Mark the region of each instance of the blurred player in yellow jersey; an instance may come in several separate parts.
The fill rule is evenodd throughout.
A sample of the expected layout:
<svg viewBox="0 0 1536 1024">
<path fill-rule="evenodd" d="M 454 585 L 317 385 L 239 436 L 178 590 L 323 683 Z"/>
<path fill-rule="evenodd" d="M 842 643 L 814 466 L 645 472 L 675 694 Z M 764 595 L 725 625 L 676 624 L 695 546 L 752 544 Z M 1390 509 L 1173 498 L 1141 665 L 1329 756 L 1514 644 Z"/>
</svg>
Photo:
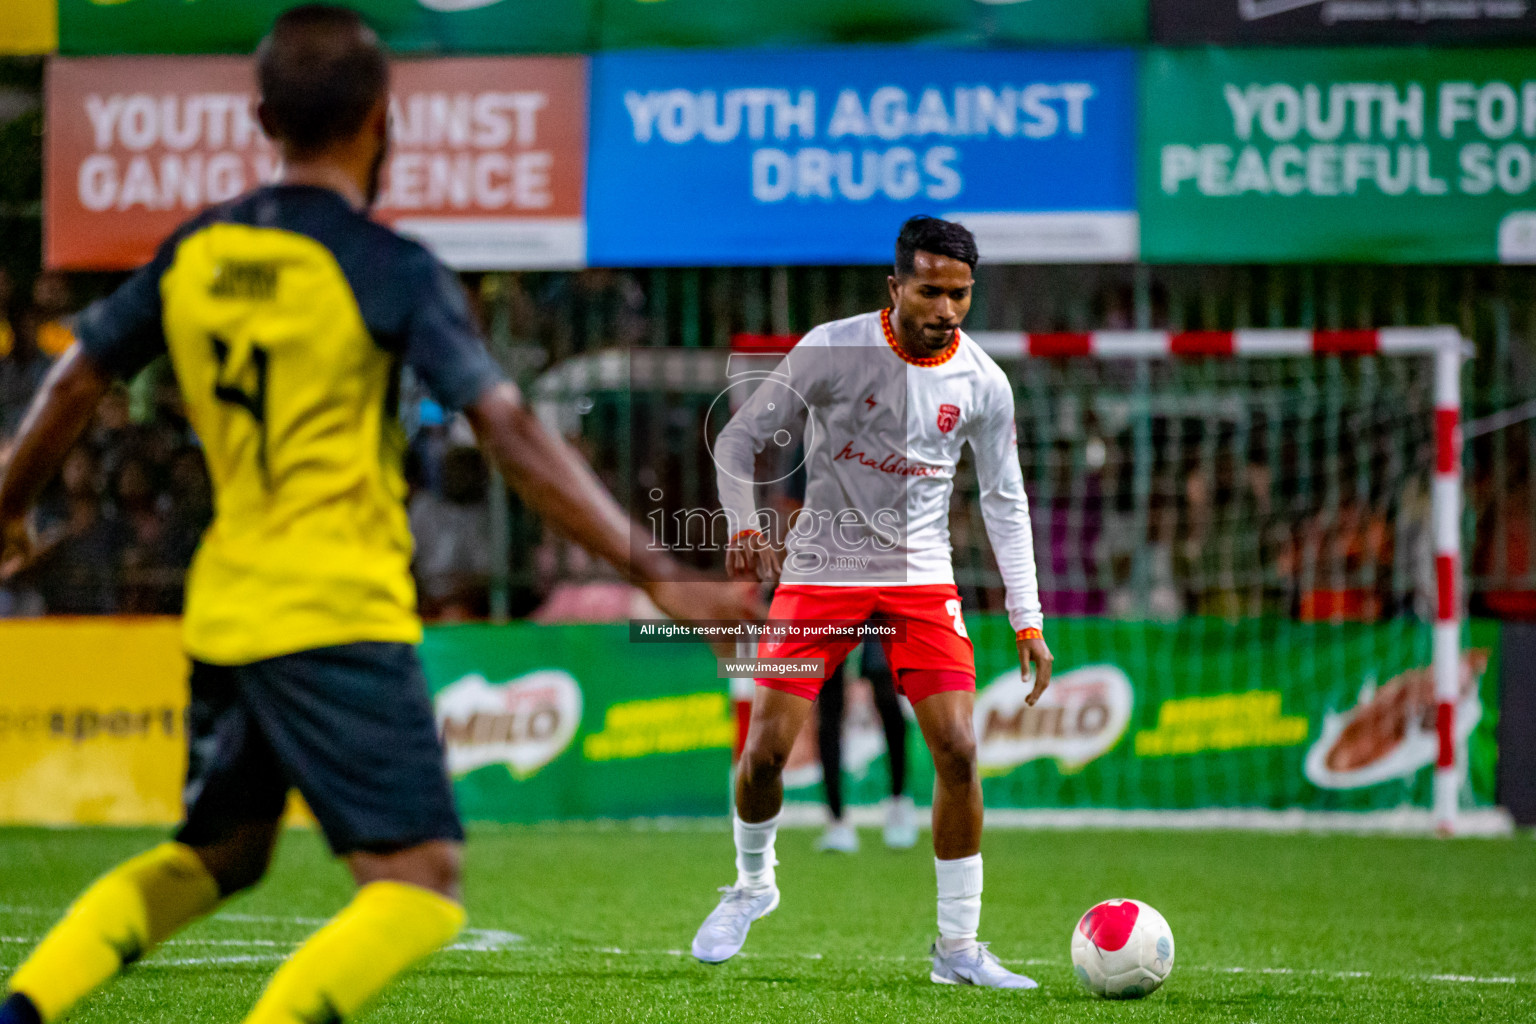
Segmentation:
<svg viewBox="0 0 1536 1024">
<path fill-rule="evenodd" d="M 462 409 L 508 480 L 540 515 L 645 588 L 660 609 L 683 619 L 740 619 L 756 612 L 745 588 L 681 581 L 677 565 L 645 540 L 569 447 L 543 429 L 484 351 L 456 278 L 424 249 L 367 219 L 387 147 L 388 63 L 376 37 L 353 12 L 313 5 L 284 13 L 257 52 L 261 125 L 283 152 L 281 181 L 198 215 L 163 244 L 152 262 L 79 318 L 76 345 L 60 359 L 28 414 L 0 490 L 0 566 L 27 554 L 27 509 L 81 433 L 114 378 L 127 378 L 168 352 L 216 488 L 216 514 L 190 572 L 184 634 L 192 664 L 186 819 L 174 839 L 111 870 L 88 889 L 9 980 L 0 1024 L 48 1023 L 166 937 L 264 876 L 290 787 L 300 791 L 360 886 L 353 901 L 279 968 L 248 1019 L 255 1024 L 321 1024 L 350 1018 L 398 973 L 449 940 L 464 922 L 459 889 L 461 831 L 415 645 L 419 638 L 401 465 L 404 441 L 395 410 L 400 370 L 408 365 L 446 408 Z"/>
</svg>

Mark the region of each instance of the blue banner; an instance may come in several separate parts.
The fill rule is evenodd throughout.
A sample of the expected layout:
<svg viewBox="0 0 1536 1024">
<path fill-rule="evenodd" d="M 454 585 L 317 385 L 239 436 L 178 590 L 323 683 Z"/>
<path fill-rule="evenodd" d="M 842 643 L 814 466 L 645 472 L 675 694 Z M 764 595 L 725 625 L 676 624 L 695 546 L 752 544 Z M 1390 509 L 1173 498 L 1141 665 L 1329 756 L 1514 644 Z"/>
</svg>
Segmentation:
<svg viewBox="0 0 1536 1024">
<path fill-rule="evenodd" d="M 903 47 L 790 52 L 632 53 L 596 56 L 592 61 L 592 121 L 588 188 L 589 262 L 595 265 L 749 265 L 888 262 L 901 220 L 918 212 L 962 220 L 976 232 L 984 259 L 1008 262 L 1103 262 L 1135 260 L 1139 251 L 1134 192 L 1134 55 L 1128 51 L 1054 52 L 967 52 Z"/>
</svg>

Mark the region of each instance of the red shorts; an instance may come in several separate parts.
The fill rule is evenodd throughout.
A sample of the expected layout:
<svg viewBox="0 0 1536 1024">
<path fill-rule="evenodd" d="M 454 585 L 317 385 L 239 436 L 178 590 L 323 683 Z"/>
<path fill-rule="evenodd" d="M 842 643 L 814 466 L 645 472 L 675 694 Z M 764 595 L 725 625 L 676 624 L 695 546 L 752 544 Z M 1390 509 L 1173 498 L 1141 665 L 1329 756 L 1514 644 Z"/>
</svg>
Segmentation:
<svg viewBox="0 0 1536 1024">
<path fill-rule="evenodd" d="M 862 622 L 873 617 L 900 623 L 898 639 L 882 642 L 898 688 L 913 704 L 942 691 L 975 691 L 974 649 L 965 631 L 957 587 L 953 583 L 909 586 L 861 587 L 815 585 L 780 585 L 773 596 L 769 619 L 803 622 Z M 849 639 L 811 638 L 761 643 L 758 653 L 763 658 L 826 658 L 826 674 L 835 670 L 859 641 Z M 826 675 L 815 678 L 757 678 L 758 685 L 812 700 L 817 698 Z"/>
</svg>

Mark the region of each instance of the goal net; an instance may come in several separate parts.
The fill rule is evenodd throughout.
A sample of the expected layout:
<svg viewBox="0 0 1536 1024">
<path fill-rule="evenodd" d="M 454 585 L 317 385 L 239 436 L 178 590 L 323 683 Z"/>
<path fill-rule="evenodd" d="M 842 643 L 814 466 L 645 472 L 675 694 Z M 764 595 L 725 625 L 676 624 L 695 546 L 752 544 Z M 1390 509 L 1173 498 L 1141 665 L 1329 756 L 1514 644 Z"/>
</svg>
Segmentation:
<svg viewBox="0 0 1536 1024">
<path fill-rule="evenodd" d="M 1493 804 L 1495 643 L 1462 623 L 1459 381 L 1465 343 L 1452 328 L 1372 331 L 1111 332 L 1043 335 L 973 333 L 1014 382 L 1020 458 L 1031 503 L 1040 589 L 1058 674 L 1039 705 L 1028 707 L 971 469 L 958 472 L 950 539 L 979 669 L 976 723 L 988 814 L 1007 816 L 1141 812 L 1205 815 L 1385 812 L 1450 829 L 1459 812 Z M 709 506 L 715 485 L 704 436 L 729 362 L 746 356 L 771 366 L 793 337 L 737 336 L 732 355 L 718 349 L 641 349 L 569 361 L 542 381 L 534 395 L 568 432 L 619 423 L 619 443 L 588 437 L 600 458 L 612 450 L 611 479 L 631 482 L 629 504 L 638 515 L 672 514 L 650 499 L 678 493 L 686 507 Z M 849 804 L 873 804 L 887 793 L 887 757 L 867 689 L 855 680 L 849 693 L 842 770 Z M 785 773 L 788 798 L 808 805 L 820 800 L 821 767 L 809 729 Z M 908 791 L 922 800 L 931 786 L 931 768 L 912 729 Z M 759 507 L 786 498 L 764 488 Z"/>
<path fill-rule="evenodd" d="M 1043 716 L 982 692 L 977 720 L 984 761 L 994 759 L 993 803 L 1024 803 L 1026 786 L 1037 787 L 1033 803 L 1119 807 L 1370 810 L 1432 805 L 1436 824 L 1450 829 L 1459 806 L 1491 803 L 1491 717 L 1480 692 L 1492 650 L 1463 642 L 1459 588 L 1462 517 L 1458 414 L 1462 341 L 1452 329 L 1367 331 L 1111 332 L 1076 335 L 979 334 L 978 339 L 1014 380 L 1021 461 L 1032 506 L 1042 600 L 1054 645 L 1064 654 L 1058 715 Z M 976 502 L 957 501 L 954 534 L 958 578 L 982 607 L 1001 606 Z M 1019 772 L 1018 757 L 1048 749 L 1058 771 Z M 1123 737 L 1110 749 L 1092 727 L 1123 719 Z M 1118 771 L 1094 774 L 1091 763 L 1113 753 Z"/>
</svg>

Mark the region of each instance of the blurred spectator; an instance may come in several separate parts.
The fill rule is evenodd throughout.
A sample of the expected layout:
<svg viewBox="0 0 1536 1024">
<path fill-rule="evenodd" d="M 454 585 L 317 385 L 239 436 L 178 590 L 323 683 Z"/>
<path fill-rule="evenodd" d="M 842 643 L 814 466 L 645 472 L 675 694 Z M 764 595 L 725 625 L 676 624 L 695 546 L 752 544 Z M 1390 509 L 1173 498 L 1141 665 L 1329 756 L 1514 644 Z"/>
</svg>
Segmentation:
<svg viewBox="0 0 1536 1024">
<path fill-rule="evenodd" d="M 1381 617 L 1386 608 L 1381 588 L 1389 585 L 1393 553 L 1392 522 L 1382 510 L 1373 508 L 1352 486 L 1343 491 L 1336 502 L 1306 518 L 1280 553 L 1280 571 L 1292 580 L 1298 597 L 1297 616 L 1303 621 L 1371 621 Z"/>
<path fill-rule="evenodd" d="M 420 483 L 426 490 L 441 494 L 444 488 L 444 463 L 450 447 L 449 437 L 450 429 L 443 409 L 432 399 L 423 397 L 411 406 L 416 415 L 415 429 L 411 430 L 409 450 L 414 460 Z"/>
<path fill-rule="evenodd" d="M 8 270 L 0 265 L 0 360 L 9 355 L 13 348 L 15 335 L 12 323 L 15 286 L 14 281 Z"/>
<path fill-rule="evenodd" d="M 1471 496 L 1480 526 L 1474 538 L 1470 558 L 1471 569 L 1475 575 L 1494 582 L 1474 597 L 1474 612 L 1507 619 L 1536 620 L 1536 590 L 1530 583 L 1536 564 L 1536 526 L 1536 511 L 1532 508 L 1530 475 L 1525 458 L 1508 458 L 1503 473 L 1499 475 L 1484 467 L 1472 480 Z"/>
<path fill-rule="evenodd" d="M 155 485 L 149 465 L 141 458 L 131 457 L 124 460 L 113 476 L 113 501 L 122 538 L 122 549 L 120 558 L 121 586 L 117 603 L 119 611 L 132 614 L 168 613 L 176 610 L 176 581 L 179 571 L 170 561 L 166 553 L 168 499 L 162 499 Z"/>
<path fill-rule="evenodd" d="M 36 586 L 48 614 L 108 614 L 117 610 L 115 587 L 123 546 L 123 533 L 118 522 L 106 515 L 103 506 L 98 463 L 89 449 L 78 445 L 66 458 L 60 474 L 66 504 L 64 519 L 47 527 L 40 535 L 37 551 L 22 572 L 22 580 Z"/>
<path fill-rule="evenodd" d="M 25 316 L 15 323 L 11 351 L 0 360 L 0 438 L 7 438 L 14 435 L 22 420 L 33 396 L 41 384 L 50 365 L 49 361 L 36 347 L 36 337 L 31 321 Z"/>
<path fill-rule="evenodd" d="M 58 271 L 44 271 L 35 278 L 32 289 L 32 307 L 28 315 L 34 319 L 37 348 L 51 360 L 63 354 L 74 342 L 72 327 L 72 293 L 67 277 Z"/>
<path fill-rule="evenodd" d="M 634 278 L 624 272 L 603 268 L 592 268 L 570 274 L 554 275 L 540 297 L 540 304 L 546 327 L 544 331 L 555 359 L 609 347 L 629 347 L 640 343 L 649 331 L 645 313 L 645 295 Z"/>
<path fill-rule="evenodd" d="M 431 619 L 454 621 L 484 617 L 488 610 L 492 544 L 490 515 L 487 500 L 488 470 L 477 447 L 457 447 L 448 451 L 443 461 L 443 487 L 441 496 L 427 488 L 420 491 L 410 501 L 409 518 L 416 545 L 415 571 L 422 614 Z"/>
<path fill-rule="evenodd" d="M 104 476 L 115 478 L 135 439 L 134 426 L 131 419 L 129 398 L 127 388 L 120 384 L 109 389 L 100 402 L 84 440 L 98 455 Z"/>
<path fill-rule="evenodd" d="M 213 512 L 212 487 L 203 455 L 199 449 L 189 446 L 178 451 L 171 462 L 165 499 L 166 530 L 163 547 L 166 562 L 182 573 L 189 567 L 202 537 L 212 520 Z M 175 582 L 174 600 L 179 611 L 183 582 L 179 575 Z"/>
<path fill-rule="evenodd" d="M 19 561 L 0 563 L 0 619 L 35 616 L 43 613 L 42 597 L 17 574 L 25 566 Z M 0 436 L 0 476 L 3 476 L 13 449 L 9 441 Z"/>
</svg>

